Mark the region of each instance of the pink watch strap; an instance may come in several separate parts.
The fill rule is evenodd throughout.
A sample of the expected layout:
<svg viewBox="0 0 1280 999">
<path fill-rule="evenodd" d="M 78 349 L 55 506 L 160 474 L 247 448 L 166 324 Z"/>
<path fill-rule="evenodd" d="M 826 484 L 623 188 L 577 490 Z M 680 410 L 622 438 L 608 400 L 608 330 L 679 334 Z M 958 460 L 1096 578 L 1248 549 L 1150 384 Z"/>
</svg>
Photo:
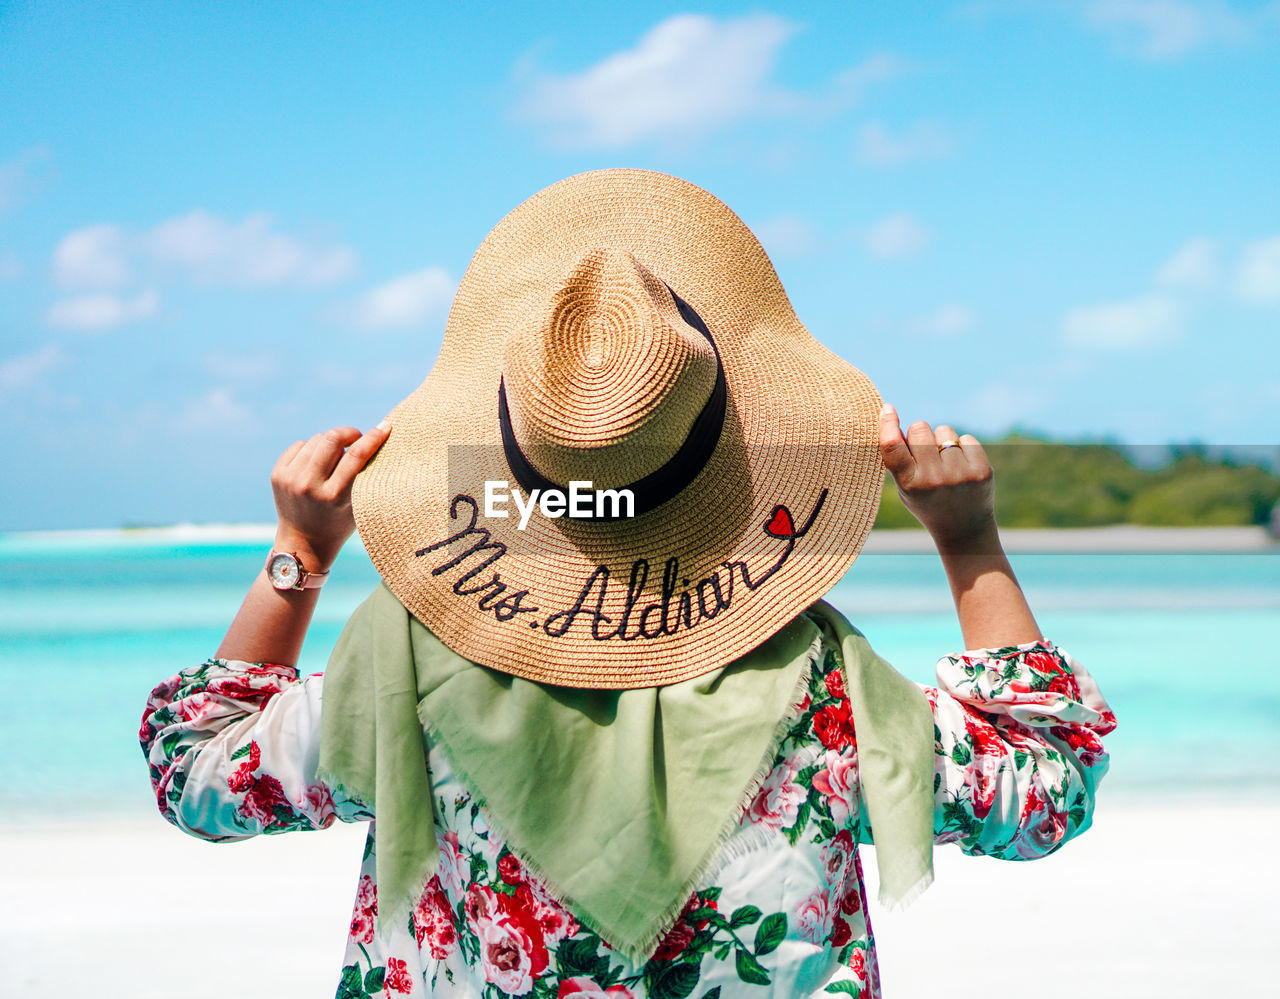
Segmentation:
<svg viewBox="0 0 1280 999">
<path fill-rule="evenodd" d="M 329 571 L 321 572 L 309 572 L 300 568 L 300 579 L 298 584 L 293 588 L 302 590 L 311 589 L 319 589 L 327 580 L 329 575 Z"/>
</svg>

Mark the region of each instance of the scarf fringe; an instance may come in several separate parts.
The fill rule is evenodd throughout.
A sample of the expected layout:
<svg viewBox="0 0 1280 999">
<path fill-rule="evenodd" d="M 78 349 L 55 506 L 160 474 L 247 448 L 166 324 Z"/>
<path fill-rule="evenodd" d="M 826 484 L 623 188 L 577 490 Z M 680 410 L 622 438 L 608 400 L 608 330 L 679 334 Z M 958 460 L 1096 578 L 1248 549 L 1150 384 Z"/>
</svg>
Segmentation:
<svg viewBox="0 0 1280 999">
<path fill-rule="evenodd" d="M 932 884 L 934 880 L 934 874 L 932 870 L 926 870 L 916 883 L 898 896 L 894 897 L 882 886 L 878 894 L 878 901 L 890 914 L 903 911 L 912 905 Z"/>
<path fill-rule="evenodd" d="M 539 864 L 511 839 L 506 830 L 492 813 L 470 774 L 450 756 L 450 762 L 456 776 L 473 800 L 483 808 L 493 831 L 554 900 L 569 910 L 577 920 L 635 967 L 643 966 L 678 920 L 689 898 L 701 882 L 713 871 L 762 847 L 774 834 L 768 830 L 751 830 L 730 845 L 726 854 L 721 855 L 739 827 L 741 818 L 772 770 L 780 743 L 794 722 L 796 715 L 794 707 L 801 700 L 811 681 L 816 655 L 821 655 L 820 638 L 807 656 L 789 701 L 789 706 L 775 726 L 758 766 L 704 857 L 682 884 L 678 896 L 668 907 L 651 919 L 645 932 L 636 940 L 620 939 L 549 878 Z M 431 856 L 428 872 L 409 907 L 433 877 L 438 863 L 438 856 Z M 425 720 L 424 725 L 438 744 L 444 746 L 439 733 Z"/>
<path fill-rule="evenodd" d="M 374 800 L 372 795 L 368 795 L 351 787 L 341 780 L 328 767 L 317 767 L 317 779 L 328 786 L 332 794 L 344 797 L 367 809 L 374 810 Z"/>
</svg>

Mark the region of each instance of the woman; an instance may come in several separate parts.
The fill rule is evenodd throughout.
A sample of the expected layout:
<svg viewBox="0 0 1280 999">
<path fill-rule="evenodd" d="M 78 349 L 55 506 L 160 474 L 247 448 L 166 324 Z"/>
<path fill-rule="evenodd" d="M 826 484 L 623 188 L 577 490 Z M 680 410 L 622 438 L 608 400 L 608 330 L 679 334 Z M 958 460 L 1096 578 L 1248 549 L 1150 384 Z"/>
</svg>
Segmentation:
<svg viewBox="0 0 1280 999">
<path fill-rule="evenodd" d="M 288 448 L 271 475 L 280 522 L 274 548 L 213 661 L 182 672 L 153 691 L 140 733 L 162 814 L 189 833 L 216 840 L 378 818 L 371 824 L 338 995 L 615 997 L 880 994 L 857 843 L 876 841 L 882 903 L 903 905 L 930 884 L 932 842 L 957 842 L 965 852 L 1022 860 L 1045 855 L 1088 827 L 1113 716 L 1086 672 L 1042 637 L 1001 550 L 993 514 L 991 468 L 976 438 L 917 421 L 904 432 L 862 374 L 821 347 L 798 322 L 759 243 L 729 209 L 701 189 L 662 174 L 617 169 L 576 176 L 542 191 L 504 218 L 477 251 L 453 303 L 440 356 L 427 381 L 372 432 L 340 428 Z M 893 671 L 821 596 L 849 569 L 871 527 L 885 467 L 939 548 L 968 651 L 939 660 L 939 687 L 920 689 Z M 353 616 L 324 674 L 299 679 L 294 665 L 328 567 L 356 525 L 384 583 Z"/>
</svg>

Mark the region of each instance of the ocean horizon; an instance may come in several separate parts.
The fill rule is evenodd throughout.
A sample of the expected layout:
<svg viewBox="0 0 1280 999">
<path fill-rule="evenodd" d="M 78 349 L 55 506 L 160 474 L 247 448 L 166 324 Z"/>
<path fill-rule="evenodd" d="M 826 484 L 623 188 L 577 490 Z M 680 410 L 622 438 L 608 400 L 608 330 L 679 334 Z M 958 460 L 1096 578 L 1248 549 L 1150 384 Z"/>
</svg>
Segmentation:
<svg viewBox="0 0 1280 999">
<path fill-rule="evenodd" d="M 146 814 L 154 808 L 136 733 L 146 695 L 161 680 L 212 655 L 261 563 L 273 532 L 270 525 L 183 525 L 161 529 L 12 533 L 0 535 L 0 713 L 0 807 L 12 822 L 72 816 Z M 1275 797 L 1280 781 L 1270 762 L 1280 753 L 1280 681 L 1268 643 L 1280 630 L 1280 545 L 1240 548 L 1239 537 L 1223 550 L 1049 551 L 1023 551 L 1011 557 L 1045 635 L 1062 646 L 1093 674 L 1118 716 L 1119 728 L 1109 739 L 1113 767 L 1102 788 L 1102 797 Z M 916 532 L 877 532 L 847 576 L 828 595 L 885 658 L 916 682 L 931 683 L 937 658 L 962 647 L 941 565 Z M 303 672 L 320 672 L 347 616 L 378 583 L 378 575 L 357 541 L 343 551 L 326 586 L 300 661 Z"/>
</svg>

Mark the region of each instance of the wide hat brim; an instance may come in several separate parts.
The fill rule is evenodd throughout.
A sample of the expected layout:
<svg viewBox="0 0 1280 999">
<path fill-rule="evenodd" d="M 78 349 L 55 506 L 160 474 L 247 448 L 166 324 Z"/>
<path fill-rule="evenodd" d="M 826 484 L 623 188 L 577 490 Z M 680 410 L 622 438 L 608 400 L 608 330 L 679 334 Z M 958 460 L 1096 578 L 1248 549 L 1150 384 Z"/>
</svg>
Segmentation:
<svg viewBox="0 0 1280 999">
<path fill-rule="evenodd" d="M 574 175 L 539 192 L 502 219 L 476 251 L 454 297 L 438 359 L 424 383 L 391 412 L 392 435 L 354 483 L 353 504 L 360 537 L 382 578 L 409 611 L 458 654 L 479 664 L 534 681 L 576 687 L 630 688 L 677 683 L 725 665 L 757 646 L 834 585 L 856 559 L 875 518 L 884 475 L 876 440 L 881 400 L 867 376 L 822 346 L 798 320 L 767 255 L 747 226 L 720 200 L 686 181 L 651 171 L 616 169 Z M 516 517 L 485 517 L 485 481 L 515 481 L 503 449 L 498 402 L 505 342 L 537 314 L 585 250 L 606 246 L 631 253 L 699 313 L 715 341 L 729 391 L 720 441 L 701 472 L 671 500 L 638 517 L 605 523 L 533 515 L 521 531 Z"/>
</svg>

